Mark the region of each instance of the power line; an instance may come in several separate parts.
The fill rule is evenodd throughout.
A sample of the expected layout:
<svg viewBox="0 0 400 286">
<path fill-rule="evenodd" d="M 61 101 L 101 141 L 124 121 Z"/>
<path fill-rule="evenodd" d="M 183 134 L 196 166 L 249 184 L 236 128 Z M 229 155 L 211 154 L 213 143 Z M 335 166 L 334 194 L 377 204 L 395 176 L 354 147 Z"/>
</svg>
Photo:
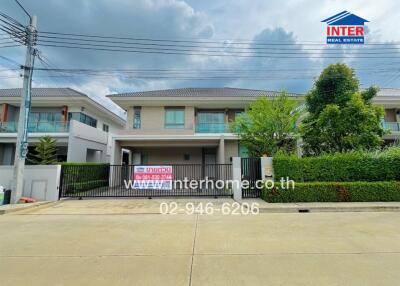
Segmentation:
<svg viewBox="0 0 400 286">
<path fill-rule="evenodd" d="M 238 47 L 230 44 L 228 45 L 213 46 L 194 44 L 189 45 L 187 44 L 171 44 L 134 41 L 101 40 L 86 38 L 68 37 L 46 36 L 41 35 L 39 38 L 39 42 L 58 43 L 64 44 L 73 43 L 83 45 L 85 42 L 90 44 L 105 43 L 109 43 L 114 44 L 111 46 L 116 46 L 116 44 L 120 44 L 129 46 L 160 47 L 191 48 L 232 50 L 244 51 L 249 50 L 281 50 L 296 51 L 300 50 L 309 51 L 336 51 L 334 50 L 345 51 L 342 47 L 330 47 L 312 48 L 304 47 L 300 44 L 295 45 L 298 47 L 287 48 L 285 47 L 267 47 L 241 46 Z M 392 47 L 367 48 L 359 46 L 357 48 L 361 50 L 399 50 L 400 47 Z"/>
<path fill-rule="evenodd" d="M 112 48 L 85 47 L 73 45 L 64 45 L 42 44 L 39 43 L 40 46 L 43 46 L 61 48 L 76 49 L 97 51 L 120 52 L 134 53 L 147 54 L 152 54 L 175 55 L 186 55 L 201 56 L 224 57 L 232 57 L 255 58 L 268 58 L 283 59 L 314 58 L 324 58 L 337 59 L 350 58 L 354 59 L 358 58 L 375 59 L 392 59 L 396 57 L 390 56 L 361 56 L 345 55 L 339 56 L 325 55 L 327 56 L 321 55 L 315 56 L 311 55 L 297 56 L 281 57 L 283 56 L 275 57 L 269 54 L 245 54 L 247 55 L 239 54 L 228 54 L 230 53 L 222 54 L 214 54 L 207 52 L 202 53 L 198 52 L 187 52 L 156 50 L 157 51 L 149 50 L 140 50 L 136 49 L 134 50 L 130 49 Z"/>
<path fill-rule="evenodd" d="M 0 55 L 0 59 L 1 57 L 2 59 L 11 63 L 19 67 L 19 69 L 22 65 L 12 59 L 9 58 L 5 56 Z"/>
<path fill-rule="evenodd" d="M 80 37 L 93 38 L 106 39 L 129 40 L 141 41 L 156 42 L 188 43 L 213 44 L 231 44 L 246 45 L 250 44 L 255 45 L 279 45 L 277 46 L 286 45 L 300 45 L 298 44 L 307 45 L 326 45 L 326 43 L 322 43 L 317 41 L 303 41 L 293 42 L 289 41 L 285 42 L 284 41 L 278 42 L 264 42 L 252 40 L 221 40 L 217 41 L 197 39 L 197 40 L 193 39 L 189 40 L 190 39 L 170 39 L 148 38 L 126 37 L 121 37 L 100 35 L 86 34 L 68 33 L 45 31 L 39 31 L 39 35 L 42 34 L 58 35 Z M 399 45 L 400 43 L 396 42 L 387 43 L 377 42 L 364 43 L 364 45 Z"/>
<path fill-rule="evenodd" d="M 18 0 L 15 0 L 15 1 L 25 13 L 29 18 L 31 21 L 32 17 L 31 16 L 27 11 L 20 3 Z"/>
</svg>

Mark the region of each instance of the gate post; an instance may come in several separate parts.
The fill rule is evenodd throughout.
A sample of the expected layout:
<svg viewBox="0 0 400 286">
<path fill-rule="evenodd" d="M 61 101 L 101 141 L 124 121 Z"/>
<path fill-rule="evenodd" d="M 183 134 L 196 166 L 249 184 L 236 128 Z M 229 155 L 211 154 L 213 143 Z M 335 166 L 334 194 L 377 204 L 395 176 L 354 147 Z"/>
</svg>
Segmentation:
<svg viewBox="0 0 400 286">
<path fill-rule="evenodd" d="M 261 174 L 262 180 L 268 180 L 266 179 L 272 180 L 274 179 L 273 166 L 273 157 L 261 157 Z"/>
<path fill-rule="evenodd" d="M 232 186 L 233 190 L 233 197 L 235 201 L 241 201 L 242 199 L 241 177 L 241 158 L 239 157 L 233 157 L 232 160 L 232 178 L 233 182 Z"/>
</svg>

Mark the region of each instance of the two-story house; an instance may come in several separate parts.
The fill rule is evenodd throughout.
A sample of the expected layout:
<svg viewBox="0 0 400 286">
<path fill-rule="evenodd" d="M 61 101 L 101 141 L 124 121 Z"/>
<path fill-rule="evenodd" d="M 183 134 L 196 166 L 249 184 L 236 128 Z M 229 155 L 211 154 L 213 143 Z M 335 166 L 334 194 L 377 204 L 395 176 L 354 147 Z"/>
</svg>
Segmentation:
<svg viewBox="0 0 400 286">
<path fill-rule="evenodd" d="M 28 125 L 28 140 L 30 153 L 41 137 L 48 135 L 55 139 L 57 143 L 57 156 L 59 161 L 82 162 L 109 162 L 111 147 L 109 143 L 110 133 L 122 128 L 125 124 L 125 120 L 84 94 L 70 88 L 32 88 L 32 102 Z M 0 89 L 0 165 L 12 165 L 14 160 L 21 95 L 22 89 Z"/>
<path fill-rule="evenodd" d="M 124 129 L 118 130 L 113 135 L 113 153 L 110 160 L 114 164 L 128 163 L 133 164 L 173 164 L 230 163 L 232 156 L 244 156 L 246 151 L 240 144 L 238 137 L 229 130 L 229 122 L 246 109 L 252 101 L 261 96 L 272 97 L 277 96 L 280 92 L 231 88 L 185 88 L 181 89 L 162 90 L 114 94 L 107 96 L 127 112 L 127 121 Z M 374 101 L 385 108 L 385 117 L 382 123 L 390 132 L 385 137 L 386 143 L 391 143 L 400 138 L 400 89 L 381 89 Z M 304 102 L 304 94 L 289 93 L 288 96 L 299 101 L 299 105 Z"/>
<path fill-rule="evenodd" d="M 219 164 L 230 163 L 232 157 L 245 155 L 246 150 L 240 145 L 237 135 L 230 133 L 229 123 L 248 106 L 250 102 L 261 96 L 275 97 L 279 92 L 230 88 L 186 88 L 182 89 L 163 90 L 117 94 L 107 96 L 127 112 L 127 121 L 124 129 L 116 132 L 113 136 L 114 147 L 111 161 L 115 164 L 121 163 L 121 157 L 123 162 L 134 164 L 165 164 L 169 163 L 178 164 Z M 302 98 L 301 94 L 288 94 L 294 98 Z"/>
</svg>

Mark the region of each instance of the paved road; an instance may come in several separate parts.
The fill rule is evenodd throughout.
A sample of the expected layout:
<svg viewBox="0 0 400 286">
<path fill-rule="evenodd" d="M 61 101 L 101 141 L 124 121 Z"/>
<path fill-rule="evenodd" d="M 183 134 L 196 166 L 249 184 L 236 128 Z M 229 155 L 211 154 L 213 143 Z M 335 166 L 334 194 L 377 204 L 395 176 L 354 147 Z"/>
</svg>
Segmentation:
<svg viewBox="0 0 400 286">
<path fill-rule="evenodd" d="M 176 286 L 185 285 L 335 285 L 381 285 L 400 285 L 400 216 L 398 212 L 362 213 L 287 213 L 231 216 L 215 215 L 158 215 L 159 200 L 85 200 L 81 201 L 67 201 L 54 205 L 0 216 L 0 285 L 97 285 L 172 285 Z M 224 201 L 213 201 L 216 207 Z"/>
</svg>

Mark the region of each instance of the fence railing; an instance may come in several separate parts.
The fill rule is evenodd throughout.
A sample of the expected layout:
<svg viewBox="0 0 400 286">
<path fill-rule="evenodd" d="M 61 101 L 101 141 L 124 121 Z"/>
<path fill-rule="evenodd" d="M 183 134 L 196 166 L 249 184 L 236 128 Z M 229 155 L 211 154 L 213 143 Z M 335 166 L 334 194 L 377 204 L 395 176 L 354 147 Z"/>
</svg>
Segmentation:
<svg viewBox="0 0 400 286">
<path fill-rule="evenodd" d="M 131 184 L 134 180 L 135 165 L 63 165 L 61 172 L 60 197 L 154 197 L 177 196 L 232 196 L 232 189 L 230 185 L 225 183 L 232 178 L 232 164 L 165 164 L 172 167 L 172 177 L 171 188 L 166 189 L 148 188 L 134 188 Z M 224 181 L 223 186 L 217 184 L 217 181 Z M 191 185 L 190 182 L 198 182 Z"/>
<path fill-rule="evenodd" d="M 246 180 L 249 184 L 249 188 L 243 188 L 242 191 L 242 197 L 245 198 L 255 198 L 260 197 L 261 193 L 261 191 L 257 186 L 257 180 L 261 180 L 262 176 L 261 171 L 261 159 L 259 158 L 241 158 L 241 164 L 242 180 Z"/>
<path fill-rule="evenodd" d="M 388 129 L 391 131 L 399 132 L 400 130 L 400 122 L 385 122 L 387 121 L 383 122 L 382 123 L 383 128 Z"/>
<path fill-rule="evenodd" d="M 196 123 L 196 132 L 199 133 L 226 133 L 230 131 L 229 129 L 229 125 L 225 123 Z"/>
</svg>

